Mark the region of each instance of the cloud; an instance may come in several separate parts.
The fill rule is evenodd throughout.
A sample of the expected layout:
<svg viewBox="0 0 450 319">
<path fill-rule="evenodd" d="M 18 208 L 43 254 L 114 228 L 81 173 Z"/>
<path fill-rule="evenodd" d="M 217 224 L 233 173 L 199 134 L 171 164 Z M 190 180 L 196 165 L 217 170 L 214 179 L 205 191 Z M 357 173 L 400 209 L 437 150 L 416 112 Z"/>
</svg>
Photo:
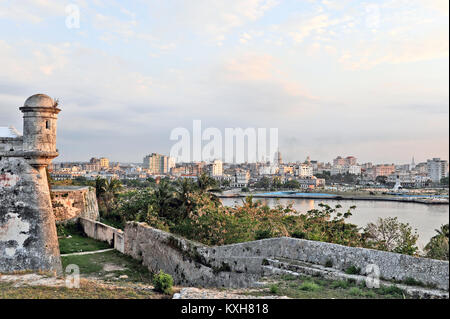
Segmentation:
<svg viewBox="0 0 450 319">
<path fill-rule="evenodd" d="M 48 17 L 55 16 L 65 16 L 66 14 L 65 9 L 67 4 L 56 0 L 26 0 L 16 1 L 0 0 L 0 18 L 16 21 L 27 22 L 35 24 L 44 22 Z M 78 5 L 85 6 L 85 1 L 73 1 Z"/>
<path fill-rule="evenodd" d="M 408 38 L 399 40 L 395 39 L 383 39 L 383 42 L 379 41 L 372 43 L 363 43 L 350 51 L 344 51 L 340 58 L 340 62 L 352 69 L 369 69 L 381 64 L 400 64 L 411 63 L 435 59 L 446 58 L 449 56 L 449 52 L 448 31 L 441 31 L 431 35 L 427 34 L 413 39 Z"/>
<path fill-rule="evenodd" d="M 253 22 L 263 17 L 266 13 L 279 4 L 277 0 L 199 0 L 192 2 L 178 1 L 176 16 L 179 24 L 193 28 L 196 32 L 207 35 L 213 40 L 219 43 L 223 41 L 226 35 L 232 30 L 236 28 L 241 27 L 250 22 Z"/>
<path fill-rule="evenodd" d="M 323 33 L 332 26 L 336 26 L 346 22 L 351 21 L 352 18 L 347 16 L 339 19 L 331 19 L 325 14 L 321 14 L 313 17 L 308 18 L 305 22 L 293 23 L 283 28 L 287 29 L 285 30 L 294 41 L 294 42 L 299 43 L 303 42 L 305 38 L 309 37 L 312 33 L 319 34 Z"/>
</svg>

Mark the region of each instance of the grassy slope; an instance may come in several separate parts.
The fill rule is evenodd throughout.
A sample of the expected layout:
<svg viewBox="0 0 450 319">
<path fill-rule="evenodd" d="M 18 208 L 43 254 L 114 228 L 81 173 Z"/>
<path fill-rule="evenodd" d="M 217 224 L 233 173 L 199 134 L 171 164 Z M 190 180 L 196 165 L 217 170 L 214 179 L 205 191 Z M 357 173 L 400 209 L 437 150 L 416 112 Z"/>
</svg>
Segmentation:
<svg viewBox="0 0 450 319">
<path fill-rule="evenodd" d="M 102 284 L 95 281 L 85 280 L 81 280 L 79 289 L 71 289 L 64 287 L 48 287 L 42 286 L 18 287 L 13 287 L 13 283 L 0 283 L 0 299 L 146 299 L 167 298 L 167 296 L 156 293 L 151 290 L 138 289 L 130 287 L 122 287 Z"/>
<path fill-rule="evenodd" d="M 376 289 L 370 289 L 364 286 L 358 285 L 350 281 L 340 280 L 336 281 L 313 277 L 299 277 L 283 275 L 273 282 L 269 284 L 267 288 L 250 294 L 259 296 L 268 295 L 273 295 L 286 296 L 291 298 L 308 299 L 330 299 L 332 298 L 339 299 L 402 299 L 406 297 L 402 290 L 395 287 L 391 287 Z"/>
<path fill-rule="evenodd" d="M 123 275 L 127 276 L 126 280 L 119 279 L 122 281 L 137 282 L 147 284 L 152 284 L 152 275 L 146 267 L 142 266 L 140 262 L 133 259 L 116 251 L 108 251 L 108 252 L 86 255 L 81 255 L 65 256 L 61 257 L 64 268 L 71 264 L 75 264 L 79 266 L 81 275 L 85 277 L 95 277 L 104 280 L 111 281 Z M 112 265 L 125 269 L 121 270 L 115 270 L 109 271 L 104 269 L 104 265 Z"/>
<path fill-rule="evenodd" d="M 78 234 L 71 234 L 69 238 L 59 238 L 60 254 L 66 254 L 80 252 L 85 252 L 105 249 L 110 248 L 109 244 L 105 242 L 98 241 Z"/>
</svg>

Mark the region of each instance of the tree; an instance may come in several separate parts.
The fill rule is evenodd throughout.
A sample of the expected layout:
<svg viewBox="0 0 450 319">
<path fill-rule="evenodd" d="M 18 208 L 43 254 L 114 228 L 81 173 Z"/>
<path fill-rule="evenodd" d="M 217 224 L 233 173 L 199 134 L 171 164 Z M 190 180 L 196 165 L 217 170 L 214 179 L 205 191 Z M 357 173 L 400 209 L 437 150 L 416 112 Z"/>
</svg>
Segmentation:
<svg viewBox="0 0 450 319">
<path fill-rule="evenodd" d="M 300 188 L 300 183 L 296 180 L 289 180 L 285 182 L 284 187 L 290 189 L 296 189 Z"/>
<path fill-rule="evenodd" d="M 164 179 L 162 179 L 153 193 L 152 198 L 152 205 L 154 209 L 158 216 L 165 218 L 169 218 L 173 217 L 173 213 L 174 201 L 175 197 L 174 196 L 175 190 L 169 182 Z"/>
<path fill-rule="evenodd" d="M 97 177 L 95 181 L 95 186 L 97 199 L 104 205 L 105 209 L 105 215 L 111 214 L 112 207 L 119 191 L 122 189 L 122 185 L 120 181 L 116 179 L 112 179 L 108 180 L 100 177 Z"/>
<path fill-rule="evenodd" d="M 367 247 L 376 249 L 404 254 L 413 255 L 417 253 L 418 248 L 416 245 L 418 237 L 416 230 L 413 234 L 411 226 L 407 223 L 402 223 L 398 221 L 397 217 L 389 217 L 384 219 L 379 218 L 376 223 L 369 223 L 364 230 L 363 236 Z"/>
<path fill-rule="evenodd" d="M 282 185 L 281 178 L 279 177 L 274 177 L 272 181 L 272 188 L 276 189 L 280 189 L 281 188 L 283 184 Z"/>
<path fill-rule="evenodd" d="M 217 186 L 217 181 L 212 178 L 205 173 L 202 173 L 197 179 L 197 185 L 198 189 L 202 192 L 206 192 L 213 188 Z"/>
<path fill-rule="evenodd" d="M 431 238 L 429 243 L 425 247 L 426 257 L 436 259 L 449 260 L 449 224 L 445 224 L 440 227 L 440 229 L 436 230 L 437 234 Z"/>
<path fill-rule="evenodd" d="M 186 178 L 179 180 L 177 183 L 177 188 L 176 199 L 178 200 L 178 204 L 180 208 L 181 216 L 183 218 L 188 217 L 192 211 L 193 205 L 193 203 L 190 197 L 190 194 L 195 190 L 195 186 L 192 180 L 187 178 Z"/>
<path fill-rule="evenodd" d="M 270 188 L 270 179 L 267 177 L 265 176 L 259 180 L 255 185 L 256 188 L 261 188 L 266 190 Z"/>
<path fill-rule="evenodd" d="M 384 185 L 386 184 L 388 179 L 387 176 L 377 176 L 375 180 L 377 182 L 380 184 Z"/>
</svg>

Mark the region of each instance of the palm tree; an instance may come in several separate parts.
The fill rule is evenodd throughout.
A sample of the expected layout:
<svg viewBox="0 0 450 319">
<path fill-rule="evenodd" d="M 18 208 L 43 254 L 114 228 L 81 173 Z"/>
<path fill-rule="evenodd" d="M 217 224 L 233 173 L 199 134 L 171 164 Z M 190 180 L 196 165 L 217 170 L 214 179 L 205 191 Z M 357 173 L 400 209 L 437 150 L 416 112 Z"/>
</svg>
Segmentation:
<svg viewBox="0 0 450 319">
<path fill-rule="evenodd" d="M 95 185 L 96 193 L 97 198 L 101 198 L 106 191 L 106 186 L 107 180 L 98 176 L 97 177 L 95 181 Z"/>
<path fill-rule="evenodd" d="M 177 193 L 176 197 L 179 203 L 180 209 L 182 213 L 182 217 L 184 218 L 190 215 L 190 214 L 192 210 L 192 206 L 193 204 L 190 198 L 190 194 L 194 191 L 195 186 L 191 180 L 187 178 L 186 178 L 179 180 L 177 183 Z"/>
<path fill-rule="evenodd" d="M 97 177 L 95 182 L 96 194 L 98 199 L 102 201 L 106 209 L 106 215 L 110 212 L 115 199 L 117 195 L 122 188 L 122 183 L 116 179 L 112 179 L 108 180 L 103 178 Z"/>
<path fill-rule="evenodd" d="M 215 185 L 216 187 L 216 181 L 205 173 L 202 173 L 197 179 L 197 186 L 201 193 L 202 192 L 206 192 L 213 188 Z"/>
<path fill-rule="evenodd" d="M 155 190 L 153 194 L 153 205 L 159 216 L 164 217 L 171 217 L 173 208 L 174 194 L 174 190 L 170 183 L 164 179 L 162 179 Z"/>
<path fill-rule="evenodd" d="M 440 229 L 438 229 L 434 230 L 438 233 L 436 236 L 441 237 L 445 237 L 449 238 L 449 224 L 444 224 L 446 225 L 441 225 Z"/>
</svg>

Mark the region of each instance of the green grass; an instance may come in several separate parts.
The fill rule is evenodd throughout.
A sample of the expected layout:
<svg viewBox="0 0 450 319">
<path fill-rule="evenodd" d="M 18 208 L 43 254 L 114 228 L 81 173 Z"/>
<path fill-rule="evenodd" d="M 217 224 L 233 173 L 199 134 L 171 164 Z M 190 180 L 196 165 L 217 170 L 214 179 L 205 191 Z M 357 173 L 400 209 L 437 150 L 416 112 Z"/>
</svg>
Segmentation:
<svg viewBox="0 0 450 319">
<path fill-rule="evenodd" d="M 95 240 L 91 238 L 83 236 L 79 234 L 72 234 L 70 238 L 59 238 L 59 245 L 61 254 L 65 254 L 81 252 L 85 252 L 106 249 L 111 248 L 107 242 L 103 242 Z"/>
<path fill-rule="evenodd" d="M 349 287 L 350 283 L 348 281 L 342 280 L 339 280 L 332 282 L 331 287 L 337 289 L 335 288 L 347 289 Z"/>
<path fill-rule="evenodd" d="M 124 255 L 117 251 L 110 251 L 102 253 L 85 255 L 61 256 L 64 269 L 68 264 L 75 264 L 79 266 L 80 270 L 80 274 L 84 277 L 94 277 L 109 281 L 112 281 L 121 276 L 125 275 L 129 277 L 125 279 L 120 279 L 120 281 L 135 282 L 137 283 L 152 284 L 152 274 L 139 261 L 135 260 L 128 256 Z M 113 270 L 109 271 L 105 269 L 105 265 L 114 266 L 117 268 L 124 268 L 121 270 Z"/>
<path fill-rule="evenodd" d="M 0 282 L 0 299 L 153 299 L 168 298 L 166 295 L 160 294 L 150 290 L 139 289 L 131 287 L 123 287 L 101 284 L 94 281 L 82 279 L 80 282 L 80 289 L 71 289 L 64 287 L 29 286 L 23 287 L 14 287 L 14 283 L 8 283 Z"/>
<path fill-rule="evenodd" d="M 105 249 L 110 248 L 109 244 L 105 242 L 95 240 L 86 236 L 85 235 L 79 224 L 71 223 L 66 225 L 57 225 L 57 228 L 59 240 L 60 253 L 63 254 L 75 253 L 82 252 L 86 252 Z"/>
<path fill-rule="evenodd" d="M 317 291 L 321 289 L 321 286 L 313 282 L 309 281 L 304 281 L 299 287 L 300 290 L 307 291 Z"/>
<path fill-rule="evenodd" d="M 270 286 L 270 292 L 273 294 L 277 294 L 279 290 L 278 286 L 274 284 Z"/>
<path fill-rule="evenodd" d="M 272 295 L 285 296 L 292 298 L 303 299 L 328 299 L 332 298 L 339 299 L 402 299 L 406 297 L 403 291 L 395 286 L 389 287 L 384 287 L 377 289 L 370 289 L 366 287 L 364 283 L 357 284 L 354 280 L 329 280 L 321 278 L 303 276 L 293 278 L 285 275 L 277 278 L 277 282 L 273 282 L 267 287 L 258 291 L 252 291 L 251 295 L 260 296 Z"/>
</svg>

